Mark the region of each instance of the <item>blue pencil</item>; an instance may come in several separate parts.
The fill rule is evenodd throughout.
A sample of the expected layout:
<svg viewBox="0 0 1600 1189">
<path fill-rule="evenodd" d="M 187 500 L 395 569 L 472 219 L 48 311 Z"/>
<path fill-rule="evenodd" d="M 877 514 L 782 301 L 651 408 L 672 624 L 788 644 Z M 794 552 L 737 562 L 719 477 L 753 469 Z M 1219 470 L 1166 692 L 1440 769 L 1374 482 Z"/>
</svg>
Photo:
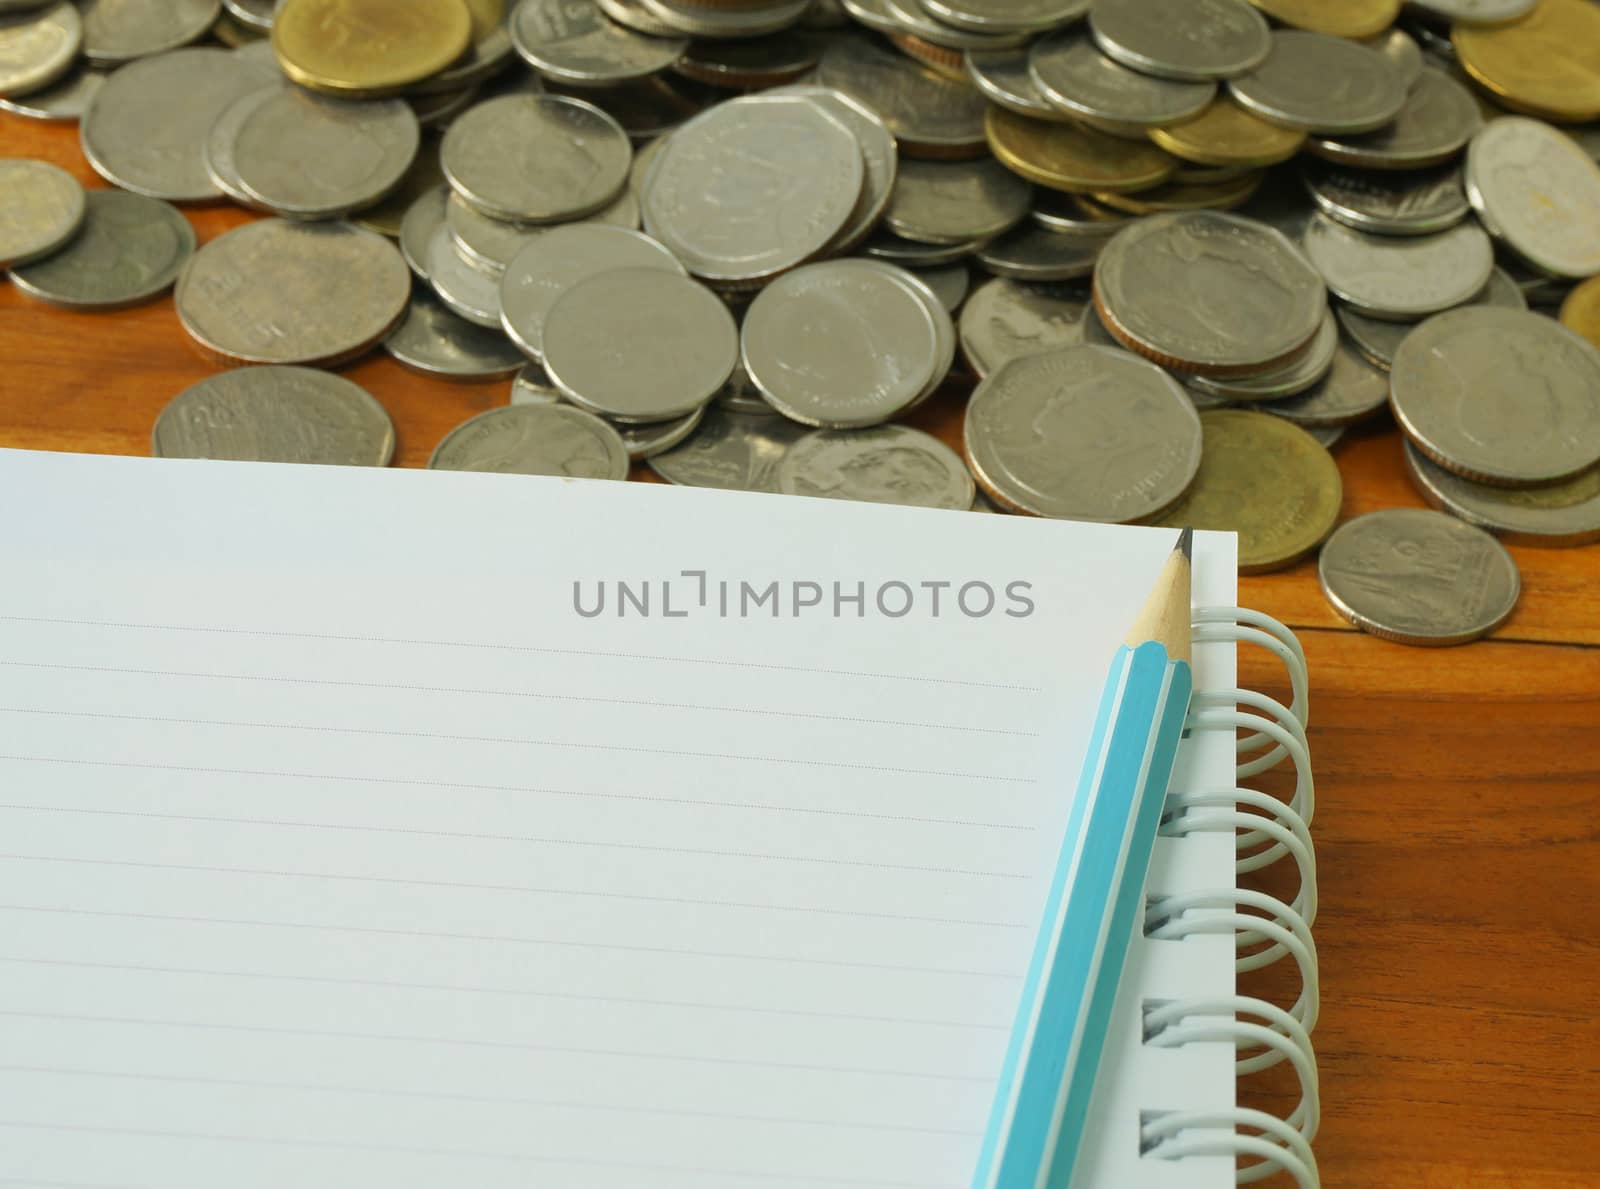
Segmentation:
<svg viewBox="0 0 1600 1189">
<path fill-rule="evenodd" d="M 1141 908 L 1154 842 L 1191 694 L 1190 619 L 1192 531 L 1184 529 L 1145 606 L 1111 665 L 1013 1029 L 971 1189 L 1066 1189 L 1070 1184 L 1128 946 Z"/>
</svg>

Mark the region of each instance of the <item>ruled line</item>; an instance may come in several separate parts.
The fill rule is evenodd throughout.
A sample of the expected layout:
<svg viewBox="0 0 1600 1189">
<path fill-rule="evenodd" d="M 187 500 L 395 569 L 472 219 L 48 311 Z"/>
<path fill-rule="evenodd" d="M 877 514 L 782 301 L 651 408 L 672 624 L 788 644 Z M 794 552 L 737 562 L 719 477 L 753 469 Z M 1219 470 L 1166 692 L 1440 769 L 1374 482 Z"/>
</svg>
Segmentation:
<svg viewBox="0 0 1600 1189">
<path fill-rule="evenodd" d="M 957 969 L 788 955 L 708 950 L 496 934 L 478 934 L 443 931 L 401 929 L 314 922 L 300 922 L 74 908 L 62 906 L 0 903 L 0 911 L 174 923 L 346 933 L 367 936 L 426 939 L 637 953 L 737 961 L 763 962 L 991 980 L 1018 981 L 1020 974 L 1003 971 Z"/>
<path fill-rule="evenodd" d="M 243 1033 L 276 1036 L 295 1036 L 527 1052 L 539 1052 L 590 1057 L 610 1057 L 745 1068 L 762 1068 L 796 1072 L 810 1072 L 984 1085 L 994 1085 L 995 1078 L 979 1075 L 774 1061 L 751 1058 L 558 1045 L 525 1041 L 509 1041 L 387 1033 L 376 1033 L 189 1020 L 97 1015 L 0 1008 L 0 1017 Z"/>
<path fill-rule="evenodd" d="M 624 653 L 497 642 L 455 641 L 258 629 L 104 621 L 85 619 L 0 614 L 0 621 L 21 622 L 226 635 L 408 645 L 659 662 L 928 683 L 1033 693 L 1041 692 L 1038 686 L 960 679 L 924 674 L 902 674 L 658 654 Z"/>
<path fill-rule="evenodd" d="M 0 659 L 0 666 L 78 672 L 329 687 L 338 688 L 393 690 L 568 702 L 747 715 L 1032 738 L 1038 737 L 1039 732 L 1005 728 L 978 727 L 956 723 L 935 723 L 864 716 L 724 705 L 712 705 L 676 702 L 665 703 L 651 699 L 568 694 L 525 690 L 419 685 L 395 682 L 361 681 L 309 677 L 134 668 L 93 665 L 80 665 Z"/>
<path fill-rule="evenodd" d="M 1022 881 L 1029 877 L 1022 873 L 812 856 L 579 839 L 316 822 L 300 820 L 248 818 L 0 802 L 0 811 L 97 816 L 362 833 L 484 841 L 499 841 L 580 848 L 609 849 L 774 862 L 789 862 L 926 874 L 937 874 Z"/>
<path fill-rule="evenodd" d="M 808 1175 L 804 1176 L 761 1170 L 720 1169 L 701 1167 L 549 1156 L 539 1154 L 439 1148 L 410 1145 L 388 1145 L 343 1141 L 152 1129 L 118 1128 L 81 1124 L 62 1124 L 0 1119 L 0 1127 L 92 1135 L 113 1135 L 148 1138 L 213 1141 L 421 1156 L 480 1159 L 500 1162 L 630 1170 L 635 1171 L 793 1182 L 802 1185 L 825 1184 L 867 1186 L 879 1189 L 958 1189 L 953 1182 L 909 1182 L 862 1178 Z"/>
<path fill-rule="evenodd" d="M 434 983 L 255 971 L 197 968 L 45 958 L 0 954 L 0 963 L 68 969 L 97 970 L 196 977 L 210 977 L 311 984 L 533 998 L 625 1006 L 740 1013 L 985 1031 L 1008 1031 L 1009 1024 L 935 1019 L 693 1001 L 626 997 L 520 988 Z"/>
<path fill-rule="evenodd" d="M 1029 927 L 1018 923 L 916 915 L 870 912 L 864 910 L 735 901 L 523 885 L 494 884 L 277 869 L 165 863 L 147 861 L 13 853 L 0 853 L 0 860 L 234 875 L 258 876 L 372 884 L 545 895 L 561 895 L 588 898 L 776 912 L 952 925 L 996 929 L 1020 929 Z"/>
<path fill-rule="evenodd" d="M 925 769 L 798 757 L 768 756 L 650 747 L 612 743 L 589 743 L 567 740 L 501 736 L 482 736 L 448 733 L 333 726 L 318 724 L 279 723 L 130 714 L 45 708 L 0 706 L 0 713 L 37 716 L 271 730 L 459 742 L 488 743 L 626 753 L 842 769 L 903 775 L 942 777 L 1013 784 L 1034 784 L 1033 778 L 940 769 Z"/>
<path fill-rule="evenodd" d="M 224 1087 L 305 1093 L 324 1093 L 514 1106 L 681 1118 L 712 1119 L 752 1123 L 908 1134 L 923 1134 L 975 1138 L 982 1135 L 981 1131 L 958 1128 L 923 1126 L 842 1119 L 826 1119 L 654 1106 L 512 1096 L 473 1094 L 443 1091 L 315 1083 L 302 1083 L 64 1067 L 0 1064 L 0 1073 L 12 1073 Z"/>
<path fill-rule="evenodd" d="M 208 775 L 240 775 L 295 780 L 324 780 L 333 782 L 465 790 L 498 793 L 515 793 L 611 801 L 630 801 L 698 807 L 841 817 L 896 822 L 1033 832 L 1036 827 L 1026 824 L 884 813 L 860 810 L 663 796 L 654 794 L 586 791 L 537 786 L 506 785 L 282 770 L 254 769 L 86 759 L 70 757 L 0 754 L 0 761 L 23 762 L 175 772 Z"/>
</svg>

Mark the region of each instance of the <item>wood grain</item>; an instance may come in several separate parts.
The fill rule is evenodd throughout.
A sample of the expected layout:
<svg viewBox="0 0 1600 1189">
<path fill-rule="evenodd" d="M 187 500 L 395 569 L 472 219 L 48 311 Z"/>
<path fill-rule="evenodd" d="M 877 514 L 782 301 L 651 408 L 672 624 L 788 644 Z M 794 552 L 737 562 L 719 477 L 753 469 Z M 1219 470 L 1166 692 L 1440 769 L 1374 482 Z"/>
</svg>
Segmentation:
<svg viewBox="0 0 1600 1189">
<path fill-rule="evenodd" d="M 1372 1189 L 1597 1185 L 1593 1154 L 1600 1146 L 1600 1034 L 1594 988 L 1600 980 L 1600 945 L 1592 923 L 1600 876 L 1600 551 L 1512 548 L 1525 580 L 1521 606 L 1493 640 L 1449 651 L 1410 649 L 1358 634 L 1333 612 L 1319 593 L 1313 563 L 1241 581 L 1241 598 L 1301 629 L 1313 672 L 1312 729 L 1322 910 L 1315 932 L 1322 959 L 1324 1011 L 1316 1037 L 1323 1079 L 1324 1127 L 1317 1148 L 1327 1186 Z M 72 314 L 43 307 L 0 284 L 0 446 L 147 455 L 154 417 L 173 395 L 217 369 L 191 350 L 169 299 L 113 315 Z M 383 402 L 398 426 L 398 466 L 418 466 L 455 423 L 508 400 L 508 383 L 454 384 L 411 374 L 380 353 L 343 370 Z M 1403 473 L 1397 431 L 1385 423 L 1356 432 L 1336 453 L 1345 482 L 1344 515 L 1422 503 Z M 75 127 L 42 125 L 0 115 L 0 154 L 47 159 L 100 186 L 78 149 Z M 962 393 L 956 388 L 929 401 L 915 422 L 959 447 Z M 189 212 L 203 243 L 252 216 L 220 205 Z M 1247 649 L 1240 655 L 1245 683 L 1276 690 L 1284 684 L 1271 659 Z M 1282 1109 L 1287 1085 L 1269 1077 L 1244 1098 Z M 1274 973 L 1263 984 L 1293 996 L 1293 988 Z"/>
</svg>

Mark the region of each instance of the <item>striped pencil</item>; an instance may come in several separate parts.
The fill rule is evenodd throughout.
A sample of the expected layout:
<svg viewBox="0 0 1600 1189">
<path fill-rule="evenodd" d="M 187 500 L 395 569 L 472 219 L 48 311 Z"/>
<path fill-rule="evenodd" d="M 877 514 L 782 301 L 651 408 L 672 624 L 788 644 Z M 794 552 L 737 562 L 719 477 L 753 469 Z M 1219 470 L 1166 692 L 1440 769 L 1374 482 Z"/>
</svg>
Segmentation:
<svg viewBox="0 0 1600 1189">
<path fill-rule="evenodd" d="M 972 1187 L 976 1189 L 1067 1189 L 1071 1180 L 1127 949 L 1142 903 L 1154 842 L 1191 694 L 1190 621 L 1192 530 L 1185 529 L 1130 633 L 1112 661 L 1013 1028 Z"/>
</svg>

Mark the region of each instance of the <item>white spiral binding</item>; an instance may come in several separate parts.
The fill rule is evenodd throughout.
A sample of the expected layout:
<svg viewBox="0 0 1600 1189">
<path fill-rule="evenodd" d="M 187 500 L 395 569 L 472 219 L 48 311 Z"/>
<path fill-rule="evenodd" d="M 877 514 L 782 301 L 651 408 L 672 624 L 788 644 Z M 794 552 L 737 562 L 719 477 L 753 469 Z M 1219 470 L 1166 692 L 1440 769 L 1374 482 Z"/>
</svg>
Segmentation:
<svg viewBox="0 0 1600 1189">
<path fill-rule="evenodd" d="M 1295 771 L 1294 792 L 1287 802 L 1254 789 L 1198 790 L 1169 796 L 1160 833 L 1179 838 L 1202 832 L 1227 831 L 1236 835 L 1238 875 L 1261 870 L 1287 858 L 1295 863 L 1299 887 L 1291 903 L 1252 890 L 1230 887 L 1163 897 L 1147 905 L 1145 931 L 1150 938 L 1172 941 L 1203 934 L 1233 934 L 1238 952 L 1235 969 L 1243 974 L 1291 957 L 1300 975 L 1300 995 L 1290 1008 L 1243 996 L 1146 1005 L 1145 1043 L 1159 1047 L 1225 1041 L 1239 1049 L 1234 1068 L 1242 1078 L 1287 1062 L 1298 1078 L 1301 1100 L 1286 1120 L 1248 1108 L 1208 1112 L 1147 1113 L 1141 1129 L 1142 1154 L 1151 1159 L 1177 1160 L 1192 1156 L 1232 1156 L 1237 1163 L 1236 1179 L 1241 1185 L 1284 1172 L 1302 1189 L 1320 1189 L 1320 1178 L 1311 1145 L 1321 1121 L 1316 1059 L 1310 1036 L 1320 1012 L 1319 964 L 1311 932 L 1318 906 L 1316 858 L 1309 830 L 1316 805 L 1305 726 L 1310 709 L 1305 653 L 1291 631 L 1267 615 L 1239 608 L 1206 608 L 1194 613 L 1194 642 L 1254 643 L 1273 653 L 1287 669 L 1292 694 L 1289 706 L 1250 690 L 1196 693 L 1188 722 L 1189 730 L 1227 730 L 1237 734 L 1237 780 L 1242 782 L 1290 759 Z"/>
</svg>

